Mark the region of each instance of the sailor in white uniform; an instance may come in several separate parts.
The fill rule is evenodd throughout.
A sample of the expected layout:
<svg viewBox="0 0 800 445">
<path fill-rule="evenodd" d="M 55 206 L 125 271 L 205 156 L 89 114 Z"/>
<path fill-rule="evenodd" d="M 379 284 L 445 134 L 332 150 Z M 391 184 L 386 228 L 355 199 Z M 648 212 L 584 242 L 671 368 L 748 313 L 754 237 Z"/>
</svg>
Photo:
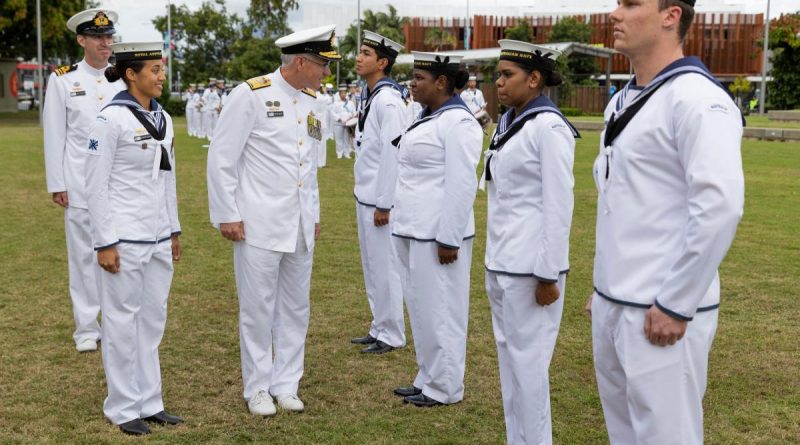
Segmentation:
<svg viewBox="0 0 800 445">
<path fill-rule="evenodd" d="M 117 65 L 106 70 L 108 81 L 124 80 L 128 89 L 117 94 L 95 119 L 86 143 L 86 193 L 94 240 L 100 270 L 103 341 L 102 354 L 108 392 L 103 409 L 105 416 L 125 433 L 139 435 L 151 432 L 144 421 L 166 424 L 182 423 L 182 418 L 164 412 L 158 348 L 164 332 L 167 314 L 167 301 L 173 274 L 173 262 L 181 258 L 175 175 L 174 134 L 171 118 L 154 99 L 160 96 L 166 75 L 162 61 L 162 42 L 112 44 Z"/>
<path fill-rule="evenodd" d="M 354 104 L 346 97 L 346 85 L 339 85 L 338 94 L 331 107 L 331 111 L 334 121 L 334 137 L 335 138 L 337 159 L 350 158 L 350 153 L 352 150 L 352 139 L 346 125 L 346 123 L 357 115 Z"/>
<path fill-rule="evenodd" d="M 203 110 L 204 116 L 203 120 L 204 128 L 203 133 L 205 138 L 210 141 L 212 137 L 217 120 L 221 101 L 217 80 L 213 79 L 209 82 L 209 86 L 205 91 L 203 95 Z"/>
<path fill-rule="evenodd" d="M 196 91 L 193 96 L 194 111 L 193 120 L 194 118 L 193 125 L 194 132 L 193 136 L 199 138 L 203 138 L 203 95 L 205 90 L 205 86 L 203 83 L 199 83 Z"/>
<path fill-rule="evenodd" d="M 187 133 L 191 136 L 195 136 L 194 121 L 194 115 L 196 111 L 196 102 L 195 104 L 194 99 L 196 88 L 196 84 L 191 83 L 186 93 L 185 98 L 186 103 L 185 106 L 185 112 L 187 127 Z"/>
<path fill-rule="evenodd" d="M 321 143 L 318 144 L 317 163 L 318 168 L 324 168 L 327 164 L 327 143 L 328 135 L 330 132 L 329 111 L 330 107 L 333 102 L 333 98 L 327 93 L 327 86 L 322 85 L 316 96 L 317 102 L 315 114 L 322 124 L 322 132 L 323 134 Z"/>
<path fill-rule="evenodd" d="M 552 440 L 548 370 L 558 335 L 565 295 L 566 274 L 569 268 L 569 238 L 573 207 L 573 170 L 576 130 L 543 92 L 545 88 L 559 85 L 563 82 L 554 65 L 559 52 L 521 41 L 501 40 L 497 84 L 499 98 L 509 109 L 500 120 L 485 157 L 484 181 L 488 189 L 487 235 L 485 260 L 487 293 L 491 306 L 493 328 L 497 347 L 508 444 L 551 444 Z"/>
<path fill-rule="evenodd" d="M 121 82 L 110 82 L 103 76 L 111 53 L 110 47 L 118 16 L 116 12 L 105 9 L 91 9 L 76 14 L 67 21 L 67 29 L 76 33 L 79 45 L 84 48 L 84 59 L 77 64 L 62 67 L 50 76 L 43 110 L 45 163 L 48 192 L 52 194 L 53 201 L 64 208 L 64 215 L 67 246 L 70 296 L 72 301 L 75 328 L 73 339 L 79 352 L 95 351 L 101 336 L 101 329 L 97 319 L 100 311 L 100 303 L 97 291 L 97 275 L 92 244 L 89 217 L 84 189 L 84 168 L 86 157 L 86 143 L 88 132 L 97 114 L 125 84 Z"/>
<path fill-rule="evenodd" d="M 486 110 L 487 104 L 482 91 L 477 88 L 477 76 L 470 76 L 468 81 L 467 88 L 460 93 L 461 98 L 467 105 L 479 121 L 483 123 L 486 120 L 490 118 Z"/>
<path fill-rule="evenodd" d="M 414 52 L 414 68 L 411 86 L 417 99 L 425 108 L 418 119 L 399 137 L 398 171 L 392 232 L 397 264 L 409 313 L 418 366 L 418 372 L 412 386 L 396 388 L 394 393 L 404 397 L 404 402 L 424 407 L 459 402 L 463 400 L 472 244 L 475 233 L 473 205 L 478 183 L 476 169 L 482 148 L 483 132 L 470 111 L 454 90 L 463 87 L 468 77 L 467 72 L 460 68 L 460 57 Z"/>
<path fill-rule="evenodd" d="M 368 82 L 357 107 L 359 119 L 356 131 L 356 159 L 354 167 L 356 211 L 359 240 L 366 292 L 373 318 L 367 335 L 351 339 L 353 343 L 367 345 L 361 352 L 381 354 L 406 345 L 402 295 L 397 271 L 391 264 L 392 253 L 390 214 L 393 206 L 397 164 L 397 150 L 391 143 L 407 125 L 406 97 L 408 91 L 389 77 L 396 57 L 403 48 L 400 44 L 370 31 L 365 31 L 356 64 L 356 72 Z"/>
<path fill-rule="evenodd" d="M 621 2 L 610 18 L 614 26 L 615 49 L 629 57 L 635 77 L 613 97 L 605 112 L 606 125 L 593 171 L 598 190 L 596 242 L 594 269 L 594 292 L 589 301 L 596 375 L 610 442 L 616 444 L 698 445 L 703 443 L 703 398 L 706 387 L 709 352 L 716 332 L 720 292 L 719 267 L 732 242 L 743 211 L 744 185 L 741 157 L 742 116 L 730 96 L 697 58 L 683 56 L 682 43 L 692 22 L 694 0 L 681 0 L 661 9 L 659 0 L 649 0 L 637 3 Z"/>
<path fill-rule="evenodd" d="M 233 241 L 234 269 L 239 302 L 239 326 L 244 395 L 251 413 L 270 417 L 277 412 L 272 397 L 276 397 L 279 407 L 291 411 L 303 411 L 304 405 L 298 396 L 299 383 L 304 371 L 304 348 L 310 313 L 309 295 L 314 243 L 319 234 L 319 193 L 317 184 L 316 151 L 322 139 L 322 125 L 315 113 L 317 89 L 323 77 L 330 75 L 329 62 L 341 58 L 332 45 L 335 25 L 328 25 L 291 34 L 276 41 L 282 52 L 282 65 L 273 73 L 248 80 L 233 90 L 223 111 L 209 151 L 208 164 L 208 187 L 211 222 L 219 227 L 222 236 Z"/>
</svg>

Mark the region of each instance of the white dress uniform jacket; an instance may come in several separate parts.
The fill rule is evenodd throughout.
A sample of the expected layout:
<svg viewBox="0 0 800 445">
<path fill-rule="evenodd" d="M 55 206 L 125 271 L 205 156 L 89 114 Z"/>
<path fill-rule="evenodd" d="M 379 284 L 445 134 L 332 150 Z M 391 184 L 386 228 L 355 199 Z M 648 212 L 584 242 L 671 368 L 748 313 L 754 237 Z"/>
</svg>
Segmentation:
<svg viewBox="0 0 800 445">
<path fill-rule="evenodd" d="M 706 387 L 708 356 L 716 330 L 720 290 L 718 268 L 731 243 L 743 212 L 744 186 L 740 149 L 743 122 L 738 108 L 698 59 L 686 56 L 667 67 L 641 91 L 635 90 L 635 79 L 612 99 L 605 113 L 606 122 L 624 115 L 628 107 L 652 92 L 650 98 L 613 142 L 601 148 L 593 170 L 598 191 L 597 232 L 594 272 L 595 294 L 592 301 L 592 333 L 596 376 L 611 444 L 699 445 L 703 443 L 702 401 Z M 654 305 L 675 319 L 689 320 L 684 337 L 666 348 L 649 343 L 643 332 L 646 310 Z"/>
<path fill-rule="evenodd" d="M 219 114 L 218 109 L 221 103 L 221 101 L 218 90 L 209 87 L 204 94 L 204 109 L 205 117 L 204 115 L 205 134 L 208 139 L 213 135 Z"/>
<path fill-rule="evenodd" d="M 49 193 L 68 191 L 69 206 L 83 209 L 87 208 L 84 190 L 84 167 L 87 154 L 86 147 L 88 132 L 98 113 L 117 93 L 125 88 L 124 84 L 121 80 L 109 84 L 104 75 L 105 68 L 99 70 L 92 67 L 85 60 L 50 75 L 43 111 L 45 156 L 45 162 L 47 177 L 47 188 Z"/>
<path fill-rule="evenodd" d="M 282 252 L 294 252 L 299 228 L 303 232 L 308 250 L 313 248 L 315 223 L 319 223 L 319 197 L 316 172 L 316 150 L 321 138 L 321 128 L 313 110 L 316 105 L 313 91 L 297 90 L 286 82 L 278 70 L 263 79 L 263 85 L 253 88 L 246 82 L 234 89 L 209 151 L 208 168 L 208 187 L 211 222 L 215 224 L 244 221 L 246 243 L 255 247 Z"/>
</svg>

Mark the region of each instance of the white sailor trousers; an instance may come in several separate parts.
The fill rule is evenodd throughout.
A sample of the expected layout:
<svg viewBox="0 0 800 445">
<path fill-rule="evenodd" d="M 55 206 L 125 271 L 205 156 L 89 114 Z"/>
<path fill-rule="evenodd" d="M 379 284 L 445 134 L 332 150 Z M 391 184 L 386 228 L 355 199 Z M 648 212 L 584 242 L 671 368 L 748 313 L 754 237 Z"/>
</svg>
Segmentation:
<svg viewBox="0 0 800 445">
<path fill-rule="evenodd" d="M 412 329 L 418 367 L 418 372 L 413 384 L 422 390 L 423 394 L 446 405 L 463 400 L 469 301 L 469 282 L 473 239 L 463 241 L 458 253 L 458 260 L 448 265 L 439 264 L 437 243 L 412 240 L 393 236 L 397 264 L 399 268 Z"/>
<path fill-rule="evenodd" d="M 487 271 L 485 276 L 486 288 L 491 307 L 493 329 L 497 347 L 507 438 L 507 443 L 511 445 L 552 444 L 552 432 L 549 387 L 549 369 L 562 317 L 566 286 L 566 274 L 559 275 L 558 285 L 560 297 L 552 305 L 542 306 L 535 301 L 535 290 L 539 281 L 531 277 L 516 277 Z"/>
<path fill-rule="evenodd" d="M 646 310 L 610 302 L 595 293 L 592 302 L 592 327 L 593 349 L 597 381 L 610 441 L 612 445 L 699 445 L 703 443 L 703 419 L 702 402 L 707 382 L 708 356 L 717 327 L 718 310 L 698 312 L 688 326 L 684 337 L 674 345 L 664 347 L 652 345 L 646 338 L 643 329 Z"/>
<path fill-rule="evenodd" d="M 336 146 L 336 150 L 337 158 L 349 157 L 351 149 L 351 144 L 349 135 L 347 129 L 344 125 L 334 125 L 334 138 Z"/>
<path fill-rule="evenodd" d="M 186 109 L 185 113 L 186 117 L 187 131 L 190 137 L 194 135 L 194 111 L 191 109 L 193 108 L 190 104 Z"/>
<path fill-rule="evenodd" d="M 195 109 L 192 114 L 192 131 L 193 131 L 192 135 L 196 137 L 202 137 L 202 111 Z"/>
<path fill-rule="evenodd" d="M 375 207 L 367 206 L 356 203 L 356 210 L 358 233 L 365 287 L 368 301 L 373 317 L 369 331 L 369 335 L 393 347 L 402 347 L 406 344 L 402 292 L 398 270 L 393 264 L 393 250 L 391 231 L 391 223 L 380 227 L 374 226 L 374 217 Z"/>
<path fill-rule="evenodd" d="M 327 131 L 323 135 L 323 139 L 318 143 L 317 148 L 317 166 L 318 168 L 326 166 L 327 154 Z"/>
<path fill-rule="evenodd" d="M 72 304 L 75 327 L 73 338 L 76 344 L 85 340 L 98 341 L 101 336 L 101 329 L 97 318 L 100 312 L 99 281 L 98 275 L 100 270 L 96 262 L 92 241 L 90 217 L 88 210 L 74 207 L 66 207 L 65 212 L 65 226 L 67 247 L 70 295 Z"/>
<path fill-rule="evenodd" d="M 158 244 L 119 243 L 116 247 L 120 257 L 120 271 L 114 274 L 101 270 L 102 327 L 103 331 L 102 355 L 108 390 L 108 395 L 104 403 L 104 415 L 116 425 L 136 419 L 151 416 L 163 410 L 161 378 L 158 349 L 164 332 L 167 314 L 167 301 L 173 274 L 171 242 L 166 241 Z"/>
<path fill-rule="evenodd" d="M 302 228 L 298 234 L 295 253 L 287 253 L 258 248 L 241 241 L 234 243 L 234 266 L 239 305 L 239 325 L 241 360 L 245 400 L 249 400 L 260 391 L 267 391 L 273 395 L 296 394 L 304 369 L 304 349 L 310 314 L 310 282 L 312 269 L 313 251 L 306 248 Z"/>
<path fill-rule="evenodd" d="M 212 110 L 203 110 L 203 127 L 202 136 L 210 140 L 213 135 L 213 131 L 215 122 L 214 116 L 216 112 Z"/>
</svg>

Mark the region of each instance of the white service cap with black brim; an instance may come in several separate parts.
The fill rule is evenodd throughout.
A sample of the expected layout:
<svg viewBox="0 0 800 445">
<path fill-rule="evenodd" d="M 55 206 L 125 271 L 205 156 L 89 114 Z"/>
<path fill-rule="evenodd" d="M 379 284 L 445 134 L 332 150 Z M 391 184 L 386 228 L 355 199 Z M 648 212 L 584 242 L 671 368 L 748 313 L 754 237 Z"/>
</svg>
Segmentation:
<svg viewBox="0 0 800 445">
<path fill-rule="evenodd" d="M 113 35 L 116 31 L 114 25 L 118 19 L 118 15 L 116 11 L 105 9 L 95 8 L 82 11 L 74 15 L 68 19 L 66 26 L 70 31 L 80 35 Z"/>
<path fill-rule="evenodd" d="M 337 51 L 335 45 L 335 25 L 331 24 L 315 28 L 299 31 L 284 37 L 279 38 L 275 43 L 281 50 L 282 54 L 290 55 L 295 54 L 311 54 L 326 60 L 337 61 L 341 59 L 341 55 Z"/>
</svg>

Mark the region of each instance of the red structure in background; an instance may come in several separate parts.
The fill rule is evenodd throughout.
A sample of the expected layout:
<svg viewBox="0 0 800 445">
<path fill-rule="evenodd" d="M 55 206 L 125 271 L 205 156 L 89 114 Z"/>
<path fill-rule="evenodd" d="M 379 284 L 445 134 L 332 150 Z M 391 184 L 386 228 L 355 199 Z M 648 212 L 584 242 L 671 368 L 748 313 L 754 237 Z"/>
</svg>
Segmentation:
<svg viewBox="0 0 800 445">
<path fill-rule="evenodd" d="M 758 41 L 763 37 L 764 18 L 762 14 L 701 13 L 696 15 L 685 45 L 686 54 L 698 56 L 717 77 L 728 78 L 760 74 L 762 61 L 762 49 Z M 558 17 L 498 17 L 475 15 L 470 20 L 472 29 L 469 48 L 474 49 L 498 47 L 497 41 L 504 38 L 505 29 L 525 20 L 532 26 L 534 43 L 547 43 L 554 24 L 558 21 Z M 408 51 L 430 51 L 434 49 L 424 44 L 426 28 L 440 28 L 447 31 L 457 39 L 456 49 L 464 49 L 466 19 L 422 18 L 411 18 L 404 26 L 405 46 Z M 588 23 L 592 28 L 591 44 L 613 48 L 613 33 L 608 14 L 592 14 L 584 16 L 575 16 L 579 21 Z M 626 57 L 618 54 L 612 58 L 611 72 L 617 74 L 630 72 Z M 600 58 L 600 72 L 606 72 L 606 62 Z"/>
</svg>

